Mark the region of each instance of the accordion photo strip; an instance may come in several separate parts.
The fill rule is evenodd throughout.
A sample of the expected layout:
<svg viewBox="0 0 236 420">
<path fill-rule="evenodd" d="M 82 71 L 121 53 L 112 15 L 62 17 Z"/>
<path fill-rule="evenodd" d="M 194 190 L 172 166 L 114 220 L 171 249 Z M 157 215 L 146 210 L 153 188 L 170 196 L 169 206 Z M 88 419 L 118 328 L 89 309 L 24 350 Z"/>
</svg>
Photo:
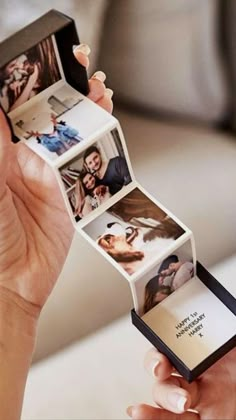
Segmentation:
<svg viewBox="0 0 236 420">
<path fill-rule="evenodd" d="M 129 283 L 132 294 L 134 306 L 131 312 L 132 322 L 152 344 L 167 356 L 179 372 L 190 382 L 236 345 L 236 283 L 233 278 L 223 283 L 218 281 L 197 261 L 193 234 L 181 221 L 146 191 L 135 179 L 125 140 L 119 121 L 87 98 L 88 86 L 86 71 L 75 59 L 72 50 L 73 45 L 80 44 L 73 19 L 53 10 L 2 43 L 0 47 L 0 103 L 7 116 L 13 135 L 13 140 L 23 142 L 51 166 L 58 181 L 69 214 L 75 229 L 115 267 Z"/>
</svg>

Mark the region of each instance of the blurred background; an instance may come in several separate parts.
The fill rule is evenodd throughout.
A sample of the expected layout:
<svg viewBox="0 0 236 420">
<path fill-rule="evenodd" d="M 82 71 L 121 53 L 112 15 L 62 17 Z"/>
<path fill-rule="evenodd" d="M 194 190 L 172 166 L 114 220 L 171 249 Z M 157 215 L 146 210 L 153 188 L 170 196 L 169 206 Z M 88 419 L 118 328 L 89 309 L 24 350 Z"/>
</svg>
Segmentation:
<svg viewBox="0 0 236 420">
<path fill-rule="evenodd" d="M 107 73 L 107 85 L 114 90 L 114 114 L 119 119 L 125 135 L 135 174 L 139 182 L 194 232 L 198 259 L 216 274 L 221 282 L 236 271 L 236 225 L 235 221 L 236 205 L 236 103 L 235 99 L 236 83 L 236 2 L 232 0 L 63 0 L 52 1 L 26 0 L 0 0 L 1 9 L 0 24 L 0 38 L 3 39 L 53 7 L 75 18 L 81 42 L 89 44 L 92 50 L 90 73 L 101 69 Z M 102 350 L 110 346 L 117 351 L 122 342 L 126 344 L 127 358 L 116 363 L 124 369 L 136 369 L 135 360 L 130 361 L 131 349 L 136 350 L 136 333 L 128 327 L 129 320 L 120 317 L 127 316 L 132 305 L 129 287 L 119 273 L 112 267 L 79 235 L 75 234 L 73 244 L 63 271 L 42 315 L 34 361 L 39 363 L 35 365 L 27 390 L 24 418 L 66 418 L 120 418 L 127 418 L 119 410 L 124 400 L 117 402 L 117 394 L 131 387 L 138 399 L 141 388 L 121 377 L 115 381 L 114 364 L 107 362 L 110 353 Z M 52 372 L 51 378 L 55 378 L 54 372 L 63 369 L 59 363 L 43 359 L 64 348 L 61 354 L 66 360 L 66 345 L 75 342 L 69 366 L 65 365 L 64 370 L 76 369 L 78 357 L 86 363 L 85 351 L 90 360 L 95 358 L 93 368 L 102 374 L 109 365 L 113 373 L 113 387 L 103 389 L 117 405 L 108 410 L 106 398 L 101 399 L 105 402 L 95 409 L 91 401 L 91 381 L 86 389 L 83 370 L 74 378 L 73 387 L 78 388 L 79 375 L 83 376 L 82 394 L 80 402 L 69 398 L 65 407 L 59 404 L 51 400 L 45 390 L 45 376 L 40 376 L 40 372 Z M 98 330 L 116 320 L 112 330 Z M 93 352 L 86 347 L 86 340 L 92 340 Z M 34 396 L 39 388 L 41 397 L 35 403 Z M 105 334 L 102 346 L 97 334 Z M 96 381 L 93 374 L 90 379 L 97 391 Z M 144 347 L 143 341 L 138 344 L 140 350 Z M 96 350 L 100 342 L 100 357 Z M 69 375 L 66 383 L 66 389 L 71 379 Z M 65 402 L 64 391 L 59 389 Z M 56 384 L 51 382 L 51 392 Z"/>
</svg>

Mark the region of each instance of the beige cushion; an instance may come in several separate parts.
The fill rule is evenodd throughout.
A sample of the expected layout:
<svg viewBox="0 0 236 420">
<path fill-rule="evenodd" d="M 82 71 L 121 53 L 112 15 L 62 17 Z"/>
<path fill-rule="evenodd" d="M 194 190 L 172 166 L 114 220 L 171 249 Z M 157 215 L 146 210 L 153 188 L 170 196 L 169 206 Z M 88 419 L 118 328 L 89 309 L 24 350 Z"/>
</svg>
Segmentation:
<svg viewBox="0 0 236 420">
<path fill-rule="evenodd" d="M 109 83 L 116 93 L 116 97 L 123 101 L 164 113 L 193 117 L 198 120 L 212 122 L 220 120 L 226 112 L 228 103 L 228 90 L 225 71 L 219 49 L 218 0 L 205 0 L 121 0 L 110 2 L 103 37 L 100 61 L 100 67 L 106 71 L 109 77 Z"/>
</svg>

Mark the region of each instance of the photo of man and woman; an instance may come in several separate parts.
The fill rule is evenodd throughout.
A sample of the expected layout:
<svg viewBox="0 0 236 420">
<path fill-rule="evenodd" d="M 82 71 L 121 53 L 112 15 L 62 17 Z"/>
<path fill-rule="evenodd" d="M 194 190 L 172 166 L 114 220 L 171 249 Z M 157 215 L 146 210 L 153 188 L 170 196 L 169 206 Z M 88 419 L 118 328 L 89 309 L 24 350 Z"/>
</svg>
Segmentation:
<svg viewBox="0 0 236 420">
<path fill-rule="evenodd" d="M 191 261 L 187 261 L 179 260 L 178 256 L 174 254 L 175 255 L 171 255 L 164 260 L 161 265 L 155 276 L 149 281 L 145 288 L 145 294 L 144 313 L 148 312 L 151 309 L 163 300 L 189 280 L 193 275 L 193 264 Z"/>
<path fill-rule="evenodd" d="M 139 189 L 135 189 L 122 198 L 105 212 L 87 225 L 83 229 L 92 239 L 130 275 L 134 274 L 140 269 L 147 266 L 150 261 L 158 258 L 158 254 L 172 245 L 179 237 L 185 233 L 184 229 L 180 226 L 164 211 L 151 200 Z"/>
<path fill-rule="evenodd" d="M 60 71 L 57 61 L 52 39 L 51 36 L 34 47 L 19 56 L 7 64 L 4 68 L 0 69 L 0 103 L 6 113 L 9 113 L 36 95 L 61 79 Z"/>
<path fill-rule="evenodd" d="M 75 158 L 62 167 L 60 169 L 61 178 L 65 188 L 75 220 L 79 221 L 92 211 L 99 207 L 103 203 L 131 182 L 131 178 L 118 130 L 114 129 L 102 138 L 91 145 Z"/>
<path fill-rule="evenodd" d="M 137 302 L 136 310 L 141 316 L 145 314 L 168 297 L 193 277 L 195 273 L 194 269 L 193 252 L 191 243 L 191 239 L 186 242 L 165 258 L 141 278 L 136 281 L 133 289 L 134 301 Z"/>
</svg>

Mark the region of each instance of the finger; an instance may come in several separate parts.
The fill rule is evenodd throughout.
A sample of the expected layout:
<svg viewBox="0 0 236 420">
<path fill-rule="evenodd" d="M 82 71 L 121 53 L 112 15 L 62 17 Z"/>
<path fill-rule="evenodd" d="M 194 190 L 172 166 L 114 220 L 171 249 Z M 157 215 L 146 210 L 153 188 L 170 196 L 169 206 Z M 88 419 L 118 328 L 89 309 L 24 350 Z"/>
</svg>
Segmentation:
<svg viewBox="0 0 236 420">
<path fill-rule="evenodd" d="M 172 372 L 174 368 L 166 357 L 156 349 L 152 347 L 147 353 L 145 357 L 144 364 L 145 367 L 148 373 L 152 376 L 158 378 L 158 380 L 164 380 L 170 377 Z"/>
<path fill-rule="evenodd" d="M 107 112 L 112 113 L 113 109 L 113 100 L 112 102 L 113 91 L 110 89 L 106 89 L 105 92 L 104 96 L 99 100 L 97 101 L 97 105 L 101 106 L 101 107 L 107 111 Z"/>
<path fill-rule="evenodd" d="M 7 153 L 11 143 L 10 144 L 11 136 L 11 131 L 5 115 L 0 106 L 0 164 L 4 163 L 6 158 L 6 153 Z"/>
<path fill-rule="evenodd" d="M 7 168 L 10 162 L 9 161 L 9 155 L 10 157 L 9 151 L 11 146 L 12 146 L 10 141 L 11 139 L 11 131 L 5 115 L 1 108 L 0 109 L 0 169 L 1 173 L 0 192 L 0 201 L 5 194 L 6 190 L 7 170 Z"/>
<path fill-rule="evenodd" d="M 88 98 L 95 102 L 96 102 L 101 99 L 104 96 L 106 87 L 103 81 L 97 78 L 93 77 L 90 79 L 89 80 L 89 91 Z"/>
<path fill-rule="evenodd" d="M 156 381 L 153 387 L 153 398 L 157 405 L 167 410 L 171 411 L 175 413 L 183 413 L 191 407 L 194 408 L 199 400 L 199 389 L 196 381 L 190 384 L 185 381 L 182 377 L 173 376 L 165 381 Z"/>
<path fill-rule="evenodd" d="M 192 420 L 199 420 L 199 418 L 198 414 L 190 412 L 186 412 L 180 415 L 178 413 L 177 415 L 168 411 L 164 410 L 144 404 L 139 404 L 141 405 L 136 405 L 132 407 L 128 407 L 127 412 L 127 413 L 132 419 L 137 420 Z"/>
<path fill-rule="evenodd" d="M 91 51 L 89 46 L 86 44 L 79 44 L 81 45 L 73 46 L 73 52 L 75 57 L 81 65 L 82 65 L 87 69 L 89 66 L 89 60 L 88 55 L 89 55 Z"/>
</svg>

